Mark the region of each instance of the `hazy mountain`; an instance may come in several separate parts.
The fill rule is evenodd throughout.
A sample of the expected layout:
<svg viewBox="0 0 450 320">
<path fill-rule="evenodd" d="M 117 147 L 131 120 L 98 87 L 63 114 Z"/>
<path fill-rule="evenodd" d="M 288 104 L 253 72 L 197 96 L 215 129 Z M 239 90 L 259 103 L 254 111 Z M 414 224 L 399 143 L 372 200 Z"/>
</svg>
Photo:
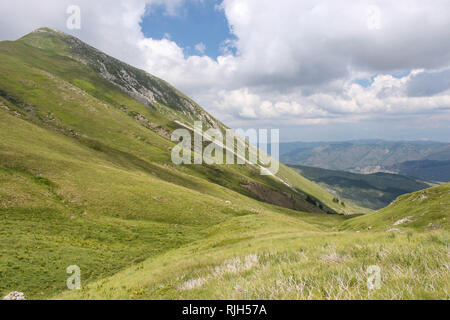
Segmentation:
<svg viewBox="0 0 450 320">
<path fill-rule="evenodd" d="M 282 162 L 294 165 L 302 165 L 322 168 L 326 169 L 339 170 L 361 173 L 370 173 L 388 171 L 396 171 L 393 166 L 406 161 L 433 160 L 450 160 L 450 144 L 438 142 L 420 141 L 395 142 L 378 140 L 360 140 L 362 141 L 303 143 L 288 143 L 280 145 L 280 158 Z M 423 175 L 419 177 L 428 180 L 433 180 L 431 176 Z M 407 172 L 401 172 L 403 175 Z"/>
<path fill-rule="evenodd" d="M 111 152 L 123 152 L 140 160 L 167 165 L 170 161 L 171 132 L 175 129 L 191 126 L 196 119 L 202 121 L 205 128 L 213 127 L 225 130 L 225 126 L 214 118 L 193 101 L 164 81 L 109 56 L 75 38 L 55 30 L 41 28 L 15 42 L 3 42 L 2 47 L 5 57 L 0 88 L 0 96 L 10 114 L 20 117 L 40 126 L 48 128 L 75 139 L 79 142 L 99 150 L 107 149 Z M 291 175 L 286 167 L 282 167 L 277 177 L 266 177 L 253 174 L 258 168 L 249 166 L 240 170 L 230 167 L 223 167 L 219 170 L 212 166 L 194 166 L 182 170 L 197 174 L 210 182 L 218 184 L 261 200 L 291 208 L 319 212 L 323 210 L 310 203 L 321 203 L 317 194 L 307 189 L 316 187 L 306 180 L 302 178 L 303 187 L 288 179 L 302 179 Z M 178 176 L 179 168 L 172 166 L 167 174 Z M 324 199 L 321 207 L 334 206 L 329 199 Z M 125 124 L 130 121 L 139 126 L 138 130 Z M 51 92 L 45 89 L 54 87 Z M 152 138 L 147 137 L 149 133 L 153 134 Z M 265 192 L 261 193 L 261 187 Z"/>
</svg>

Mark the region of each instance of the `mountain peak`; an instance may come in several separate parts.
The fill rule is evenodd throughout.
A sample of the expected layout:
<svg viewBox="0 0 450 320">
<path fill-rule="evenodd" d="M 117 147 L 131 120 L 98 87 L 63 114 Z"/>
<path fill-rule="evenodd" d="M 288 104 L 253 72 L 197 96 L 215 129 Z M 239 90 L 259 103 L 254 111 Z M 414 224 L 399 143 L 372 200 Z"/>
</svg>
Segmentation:
<svg viewBox="0 0 450 320">
<path fill-rule="evenodd" d="M 101 77 L 119 88 L 133 98 L 148 107 L 155 109 L 162 105 L 171 109 L 177 112 L 176 120 L 182 120 L 177 116 L 181 115 L 183 122 L 188 122 L 192 123 L 197 120 L 202 121 L 206 127 L 225 128 L 225 126 L 210 115 L 196 103 L 167 82 L 117 59 L 87 44 L 81 40 L 58 30 L 46 27 L 41 27 L 19 39 L 20 41 L 37 48 L 58 53 L 56 54 L 67 56 L 89 66 Z"/>
<path fill-rule="evenodd" d="M 47 27 L 41 27 L 31 32 L 32 33 L 46 32 L 53 33 L 62 34 L 63 32 L 53 28 Z"/>
<path fill-rule="evenodd" d="M 20 38 L 19 40 L 25 40 L 25 41 L 31 38 L 35 38 L 37 36 L 53 36 L 67 38 L 72 38 L 76 39 L 76 38 L 59 30 L 53 28 L 47 27 L 40 27 Z"/>
</svg>

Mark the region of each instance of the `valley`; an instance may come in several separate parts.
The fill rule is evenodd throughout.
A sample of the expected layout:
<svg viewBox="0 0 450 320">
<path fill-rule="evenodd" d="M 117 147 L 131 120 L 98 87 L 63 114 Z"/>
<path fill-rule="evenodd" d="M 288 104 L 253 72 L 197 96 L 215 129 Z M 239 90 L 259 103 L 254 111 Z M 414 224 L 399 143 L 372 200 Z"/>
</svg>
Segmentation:
<svg viewBox="0 0 450 320">
<path fill-rule="evenodd" d="M 383 208 L 387 206 L 399 196 L 428 188 L 437 184 L 430 182 L 424 181 L 411 177 L 388 173 L 360 174 L 342 171 L 331 170 L 297 165 L 290 166 L 305 177 L 315 182 L 336 195 L 336 201 L 353 202 L 361 207 L 375 210 Z"/>
<path fill-rule="evenodd" d="M 0 42 L 0 297 L 17 290 L 30 299 L 391 299 L 448 299 L 450 187 L 448 183 L 440 185 L 397 175 L 392 179 L 403 187 L 398 190 L 380 187 L 372 180 L 367 182 L 372 190 L 383 190 L 379 202 L 371 194 L 365 202 L 363 188 L 354 188 L 354 180 L 342 190 L 342 196 L 355 201 L 337 201 L 333 183 L 327 180 L 320 181 L 302 169 L 288 167 L 290 160 L 307 159 L 306 163 L 344 170 L 376 164 L 352 159 L 325 164 L 322 154 L 337 147 L 340 157 L 344 154 L 359 155 L 370 152 L 365 145 L 350 147 L 362 150 L 349 152 L 347 147 L 316 146 L 304 156 L 297 153 L 297 146 L 277 164 L 279 170 L 274 174 L 261 175 L 262 164 L 174 164 L 170 156 L 176 144 L 171 138 L 172 131 L 183 128 L 193 128 L 195 121 L 200 121 L 206 129 L 214 128 L 224 133 L 228 128 L 188 97 L 165 81 L 113 58 L 73 37 L 53 29 L 41 28 L 17 40 Z M 449 145 L 424 143 L 423 147 L 411 151 L 403 145 L 395 148 L 414 155 L 404 161 L 418 160 L 419 155 L 443 161 Z M 367 268 L 374 264 L 382 269 L 382 286 L 378 291 L 367 287 Z M 74 264 L 81 269 L 81 290 L 68 290 L 66 268 Z M 385 159 L 382 166 L 395 165 L 397 161 Z M 400 194 L 406 193 L 385 207 Z"/>
</svg>

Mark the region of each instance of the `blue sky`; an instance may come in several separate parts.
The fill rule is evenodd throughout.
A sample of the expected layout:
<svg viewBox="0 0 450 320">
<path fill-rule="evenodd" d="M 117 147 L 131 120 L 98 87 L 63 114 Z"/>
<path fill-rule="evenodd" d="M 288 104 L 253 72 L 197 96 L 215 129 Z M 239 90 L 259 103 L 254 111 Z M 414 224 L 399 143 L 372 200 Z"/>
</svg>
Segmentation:
<svg viewBox="0 0 450 320">
<path fill-rule="evenodd" d="M 358 78 L 354 80 L 354 83 L 356 83 L 366 88 L 370 87 L 372 85 L 377 74 L 375 74 L 370 77 L 366 78 Z M 411 71 L 412 70 L 409 70 L 407 71 L 394 72 L 390 74 L 395 78 L 400 79 L 409 75 Z"/>
<path fill-rule="evenodd" d="M 215 59 L 222 54 L 221 48 L 226 40 L 235 38 L 230 32 L 224 12 L 220 7 L 221 1 L 209 0 L 203 1 L 191 1 L 187 2 L 174 14 L 169 14 L 163 5 L 148 7 L 144 18 L 141 24 L 142 31 L 147 38 L 160 39 L 167 37 L 183 48 L 186 56 L 195 55 L 206 55 Z M 202 49 L 202 46 L 198 47 L 199 43 L 204 45 L 204 51 L 197 49 Z"/>
</svg>

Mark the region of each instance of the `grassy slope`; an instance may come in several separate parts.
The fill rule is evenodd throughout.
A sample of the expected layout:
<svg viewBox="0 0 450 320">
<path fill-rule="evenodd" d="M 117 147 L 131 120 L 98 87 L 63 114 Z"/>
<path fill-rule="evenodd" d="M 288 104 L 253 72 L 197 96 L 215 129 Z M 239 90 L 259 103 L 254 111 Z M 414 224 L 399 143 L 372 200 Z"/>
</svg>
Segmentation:
<svg viewBox="0 0 450 320">
<path fill-rule="evenodd" d="M 149 108 L 137 102 L 108 82 L 99 77 L 92 69 L 67 56 L 67 49 L 61 41 L 53 37 L 50 46 L 47 39 L 45 43 L 49 48 L 42 50 L 30 46 L 25 38 L 16 42 L 2 42 L 0 46 L 0 55 L 5 62 L 2 66 L 2 73 L 0 77 L 0 90 L 13 96 L 18 104 L 9 107 L 23 113 L 25 108 L 20 105 L 26 105 L 31 111 L 25 112 L 27 117 L 51 127 L 56 128 L 68 134 L 78 134 L 78 138 L 87 137 L 90 144 L 98 149 L 100 144 L 115 151 L 125 152 L 142 159 L 165 164 L 170 163 L 170 148 L 174 144 L 150 131 L 130 116 L 137 112 L 151 122 L 156 123 L 170 131 L 174 128 L 173 122 L 160 112 Z M 273 178 L 260 176 L 256 169 L 246 166 L 190 166 L 177 169 L 222 185 L 249 196 L 255 197 L 240 185 L 250 180 L 284 192 L 292 192 L 288 187 Z M 291 185 L 321 200 L 329 207 L 341 213 L 342 208 L 332 202 L 332 196 L 309 181 L 291 173 L 285 179 Z M 289 170 L 283 166 L 281 171 Z M 122 112 L 125 106 L 127 113 Z M 34 37 L 32 45 L 36 45 Z"/>
<path fill-rule="evenodd" d="M 448 249 L 449 237 L 448 226 L 443 219 L 450 216 L 448 209 L 449 198 L 448 186 L 440 190 L 432 189 L 425 191 L 429 195 L 435 194 L 440 200 L 423 205 L 424 209 L 431 206 L 439 216 L 426 221 L 440 222 L 441 229 L 430 230 L 421 223 L 412 223 L 407 227 L 408 233 L 384 232 L 391 224 L 392 219 L 385 219 L 386 211 L 380 211 L 362 218 L 353 218 L 343 221 L 344 217 L 300 215 L 291 218 L 268 213 L 255 216 L 237 217 L 210 228 L 207 237 L 124 270 L 111 277 L 89 284 L 79 291 L 67 291 L 53 299 L 363 299 L 448 299 L 450 286 Z M 367 284 L 369 266 L 380 267 L 381 289 L 369 290 Z M 355 223 L 360 226 L 360 220 L 371 217 L 378 220 L 377 228 L 368 231 L 366 227 L 361 231 L 350 230 Z M 411 207 L 410 199 L 406 196 L 398 200 L 397 214 L 400 218 L 399 208 L 407 209 Z"/>
<path fill-rule="evenodd" d="M 0 142 L 1 163 L 0 168 L 0 221 L 1 247 L 0 268 L 0 294 L 6 293 L 19 287 L 31 298 L 42 298 L 64 289 L 65 267 L 76 263 L 87 273 L 83 275 L 87 282 L 110 275 L 127 266 L 208 235 L 207 228 L 239 216 L 253 216 L 266 212 L 283 220 L 292 221 L 291 216 L 303 214 L 276 207 L 253 200 L 230 190 L 192 177 L 186 180 L 190 189 L 160 179 L 136 166 L 129 164 L 122 166 L 101 152 L 87 147 L 69 138 L 36 126 L 0 110 L 0 133 L 3 138 Z M 195 189 L 208 189 L 208 193 L 196 191 Z M 225 202 L 231 199 L 232 205 Z"/>
<path fill-rule="evenodd" d="M 361 230 L 369 228 L 376 230 L 385 230 L 394 228 L 405 231 L 435 229 L 433 228 L 444 229 L 447 233 L 449 229 L 449 224 L 448 220 L 450 213 L 450 184 L 446 184 L 439 186 L 401 196 L 389 206 L 376 212 L 363 216 L 352 219 L 344 224 L 345 228 L 351 230 Z M 400 224 L 394 225 L 396 222 L 406 218 L 410 220 Z"/>
</svg>

